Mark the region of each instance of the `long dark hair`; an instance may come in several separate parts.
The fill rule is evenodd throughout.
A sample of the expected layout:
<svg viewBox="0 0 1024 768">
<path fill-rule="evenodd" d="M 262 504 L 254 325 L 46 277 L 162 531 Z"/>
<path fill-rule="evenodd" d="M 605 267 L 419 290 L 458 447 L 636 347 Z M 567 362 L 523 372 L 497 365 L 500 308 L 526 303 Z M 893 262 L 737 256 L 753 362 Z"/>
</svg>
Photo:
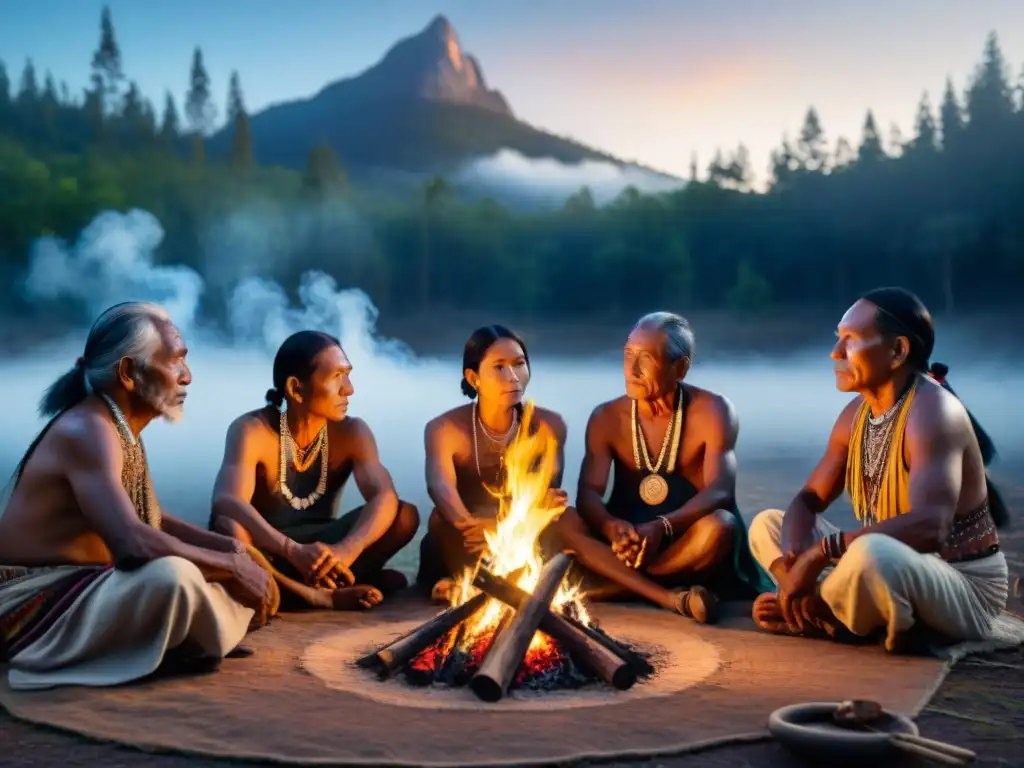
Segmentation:
<svg viewBox="0 0 1024 768">
<path fill-rule="evenodd" d="M 1010 514 L 1005 499 L 986 471 L 986 480 L 988 491 L 990 512 L 997 527 L 1003 527 L 1010 522 Z M 978 442 L 984 466 L 987 468 L 998 455 L 994 442 L 965 404 L 965 409 Z M 950 366 L 937 362 L 931 365 L 928 372 L 941 386 L 959 399 L 960 397 L 947 381 Z"/>
<path fill-rule="evenodd" d="M 143 302 L 123 302 L 107 309 L 97 318 L 88 333 L 83 353 L 71 368 L 50 385 L 41 399 L 38 408 L 40 415 L 51 418 L 30 445 L 15 469 L 12 479 L 16 488 L 26 464 L 43 438 L 61 415 L 86 399 L 91 391 L 105 391 L 114 386 L 118 376 L 118 364 L 125 356 L 143 364 L 152 353 L 160 338 L 160 324 L 171 322 L 166 310 L 155 304 Z"/>
<path fill-rule="evenodd" d="M 341 342 L 336 338 L 320 331 L 305 330 L 290 335 L 280 346 L 275 356 L 273 364 L 273 385 L 266 393 L 266 402 L 280 410 L 285 400 L 286 383 L 289 378 L 294 377 L 301 381 L 307 381 L 316 368 L 316 358 L 324 350 L 333 347 L 341 348 Z"/>
<path fill-rule="evenodd" d="M 527 366 L 529 367 L 529 356 L 527 348 L 523 340 L 517 333 L 502 325 L 495 324 L 478 328 L 471 334 L 464 347 L 463 358 L 463 374 L 460 385 L 462 393 L 471 400 L 476 398 L 478 393 L 465 377 L 464 371 L 468 369 L 477 372 L 487 352 L 493 344 L 502 339 L 510 339 L 518 343 L 522 350 Z"/>
</svg>

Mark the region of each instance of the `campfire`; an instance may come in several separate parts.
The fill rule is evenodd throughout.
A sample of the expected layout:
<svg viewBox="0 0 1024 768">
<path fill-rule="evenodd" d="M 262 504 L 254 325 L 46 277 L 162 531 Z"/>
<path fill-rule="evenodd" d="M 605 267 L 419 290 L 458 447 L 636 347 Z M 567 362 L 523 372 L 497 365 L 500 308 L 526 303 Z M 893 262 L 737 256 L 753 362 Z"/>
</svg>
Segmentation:
<svg viewBox="0 0 1024 768">
<path fill-rule="evenodd" d="M 590 619 L 581 587 L 568 575 L 573 557 L 561 553 L 544 563 L 537 540 L 544 529 L 564 511 L 564 507 L 550 507 L 547 496 L 557 463 L 557 443 L 546 423 L 533 424 L 533 404 L 526 403 L 519 433 L 505 453 L 505 479 L 502 487 L 490 489 L 500 502 L 496 529 L 486 535 L 487 547 L 476 567 L 462 574 L 448 609 L 397 640 L 358 660 L 357 665 L 375 670 L 382 679 L 401 673 L 411 685 L 468 686 L 482 701 L 496 702 L 514 688 L 541 690 L 573 688 L 600 681 L 622 691 L 655 671 L 644 655 L 607 635 Z"/>
</svg>

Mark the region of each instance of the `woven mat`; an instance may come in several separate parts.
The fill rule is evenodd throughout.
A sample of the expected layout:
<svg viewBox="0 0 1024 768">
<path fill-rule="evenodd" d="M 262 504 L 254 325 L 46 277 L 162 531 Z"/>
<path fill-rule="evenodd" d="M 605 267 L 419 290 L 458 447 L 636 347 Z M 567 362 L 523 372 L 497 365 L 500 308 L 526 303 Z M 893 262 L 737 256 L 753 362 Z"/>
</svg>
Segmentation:
<svg viewBox="0 0 1024 768">
<path fill-rule="evenodd" d="M 802 701 L 874 698 L 890 709 L 917 715 L 943 679 L 948 665 L 939 659 L 892 657 L 877 647 L 847 647 L 825 642 L 776 637 L 756 632 L 744 609 L 715 627 L 702 627 L 662 611 L 634 606 L 600 606 L 595 613 L 611 635 L 656 637 L 663 646 L 678 651 L 666 662 L 694 672 L 679 675 L 674 691 L 645 694 L 641 683 L 619 700 L 614 692 L 585 706 L 511 708 L 481 704 L 469 710 L 388 703 L 373 676 L 347 683 L 331 679 L 330 651 L 350 633 L 374 636 L 368 629 L 377 626 L 384 642 L 403 624 L 431 616 L 436 610 L 402 599 L 371 613 L 357 614 L 306 613 L 286 616 L 248 638 L 258 654 L 248 659 L 229 660 L 213 675 L 142 682 L 113 689 L 66 689 L 21 694 L 0 684 L 0 703 L 16 718 L 142 749 L 306 765 L 537 765 L 614 756 L 629 757 L 675 754 L 716 745 L 765 738 L 768 715 L 779 706 Z"/>
</svg>

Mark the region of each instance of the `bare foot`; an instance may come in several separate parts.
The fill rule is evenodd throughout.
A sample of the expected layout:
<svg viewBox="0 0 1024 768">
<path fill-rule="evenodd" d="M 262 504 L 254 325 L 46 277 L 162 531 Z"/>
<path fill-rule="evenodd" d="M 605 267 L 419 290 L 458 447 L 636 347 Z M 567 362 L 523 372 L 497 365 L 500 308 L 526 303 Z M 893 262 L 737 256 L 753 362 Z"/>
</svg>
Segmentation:
<svg viewBox="0 0 1024 768">
<path fill-rule="evenodd" d="M 788 626 L 784 619 L 776 593 L 763 593 L 756 598 L 753 605 L 752 617 L 759 629 L 772 634 L 796 634 Z"/>
<path fill-rule="evenodd" d="M 456 588 L 456 583 L 454 579 L 448 578 L 442 578 L 435 583 L 431 592 L 431 601 L 438 603 L 447 604 L 451 602 L 451 598 Z"/>
<path fill-rule="evenodd" d="M 782 635 L 821 638 L 835 634 L 819 615 L 825 610 L 824 605 L 816 595 L 811 596 L 810 613 L 805 613 L 805 629 L 801 631 L 793 628 L 788 625 L 783 615 L 779 601 L 776 593 L 763 593 L 756 599 L 753 606 L 752 617 L 758 627 L 765 632 Z"/>
<path fill-rule="evenodd" d="M 355 585 L 355 586 L 336 589 L 330 593 L 333 610 L 362 610 L 369 609 L 383 602 L 383 595 L 377 588 L 369 585 Z"/>
<path fill-rule="evenodd" d="M 702 586 L 696 586 L 689 589 L 681 590 L 674 593 L 675 599 L 673 609 L 680 614 L 691 618 L 698 623 L 703 624 L 714 623 L 717 619 L 718 599 L 711 591 Z"/>
<path fill-rule="evenodd" d="M 386 596 L 406 588 L 408 585 L 408 578 L 400 571 L 392 569 L 383 569 L 372 575 L 366 580 L 378 589 Z"/>
</svg>

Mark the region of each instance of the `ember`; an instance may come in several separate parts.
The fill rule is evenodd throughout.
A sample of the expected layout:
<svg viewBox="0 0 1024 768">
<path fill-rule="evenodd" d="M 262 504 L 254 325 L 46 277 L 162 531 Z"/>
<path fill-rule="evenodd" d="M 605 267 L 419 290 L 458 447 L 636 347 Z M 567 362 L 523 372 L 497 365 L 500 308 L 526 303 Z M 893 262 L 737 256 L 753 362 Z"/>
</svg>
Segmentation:
<svg viewBox="0 0 1024 768">
<path fill-rule="evenodd" d="M 411 684 L 421 686 L 439 684 L 455 687 L 467 685 L 484 701 L 497 701 L 511 688 L 539 689 L 576 688 L 599 679 L 622 691 L 634 685 L 638 675 L 650 675 L 654 670 L 643 656 L 609 638 L 591 624 L 580 588 L 565 578 L 573 558 L 563 553 L 544 563 L 537 541 L 542 531 L 564 511 L 564 507 L 551 507 L 548 492 L 557 467 L 557 441 L 544 422 L 532 427 L 533 404 L 525 404 L 520 430 L 504 455 L 506 474 L 503 487 L 490 490 L 500 501 L 496 530 L 487 536 L 487 548 L 476 567 L 463 573 L 448 610 L 398 640 L 361 659 L 359 665 L 375 668 L 383 678 L 401 670 Z"/>
<path fill-rule="evenodd" d="M 405 678 L 411 685 L 422 686 L 437 683 L 453 687 L 460 687 L 468 684 L 479 668 L 496 635 L 495 631 L 474 640 L 468 648 L 453 647 L 453 638 L 445 637 L 419 653 L 404 669 Z M 510 687 L 535 690 L 574 689 L 595 681 L 594 676 L 579 668 L 557 642 L 542 633 L 537 633 L 541 641 L 529 648 Z"/>
</svg>

